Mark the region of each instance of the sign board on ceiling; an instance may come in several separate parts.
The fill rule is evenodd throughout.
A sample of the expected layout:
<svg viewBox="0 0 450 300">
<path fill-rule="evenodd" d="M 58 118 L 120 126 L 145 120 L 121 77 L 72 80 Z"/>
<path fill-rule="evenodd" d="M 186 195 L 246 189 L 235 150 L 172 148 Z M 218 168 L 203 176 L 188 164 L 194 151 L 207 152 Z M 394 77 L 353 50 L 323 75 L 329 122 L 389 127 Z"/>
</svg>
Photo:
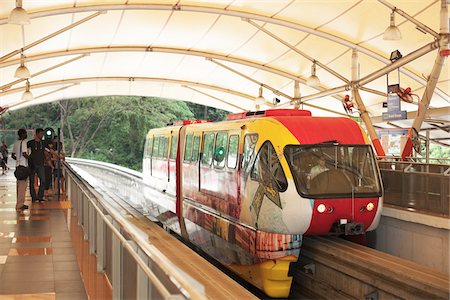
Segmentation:
<svg viewBox="0 0 450 300">
<path fill-rule="evenodd" d="M 391 121 L 398 120 L 407 119 L 407 112 L 403 110 L 402 112 L 401 108 L 401 105 L 400 98 L 397 94 L 393 93 L 389 94 L 388 93 L 387 104 L 387 112 L 383 112 L 382 115 L 382 120 L 385 121 Z"/>
</svg>

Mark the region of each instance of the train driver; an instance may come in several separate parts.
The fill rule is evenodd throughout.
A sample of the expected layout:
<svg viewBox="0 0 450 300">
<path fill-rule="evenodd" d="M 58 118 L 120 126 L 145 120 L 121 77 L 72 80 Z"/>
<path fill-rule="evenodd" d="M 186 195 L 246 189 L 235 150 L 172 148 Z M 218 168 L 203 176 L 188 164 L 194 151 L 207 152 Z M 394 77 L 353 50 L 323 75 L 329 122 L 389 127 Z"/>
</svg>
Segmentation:
<svg viewBox="0 0 450 300">
<path fill-rule="evenodd" d="M 326 166 L 326 161 L 324 156 L 320 156 L 318 162 L 318 164 L 312 167 L 310 173 L 310 178 L 311 180 L 321 173 L 329 170 Z"/>
</svg>

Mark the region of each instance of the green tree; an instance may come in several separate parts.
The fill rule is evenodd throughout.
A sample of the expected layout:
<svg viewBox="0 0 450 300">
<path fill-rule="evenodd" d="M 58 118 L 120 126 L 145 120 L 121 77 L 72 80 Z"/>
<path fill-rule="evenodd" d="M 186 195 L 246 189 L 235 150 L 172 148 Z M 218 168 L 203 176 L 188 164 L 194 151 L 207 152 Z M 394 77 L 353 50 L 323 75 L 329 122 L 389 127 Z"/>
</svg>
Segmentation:
<svg viewBox="0 0 450 300">
<path fill-rule="evenodd" d="M 209 107 L 204 107 L 200 105 L 169 99 L 133 96 L 129 97 L 117 96 L 105 96 L 103 97 L 91 97 L 66 100 L 29 107 L 20 110 L 7 113 L 4 119 L 4 127 L 9 128 L 18 128 L 22 127 L 29 128 L 46 127 L 61 128 L 61 134 L 64 141 L 66 154 L 72 157 L 77 157 L 109 162 L 137 170 L 141 170 L 143 149 L 147 132 L 153 128 L 162 127 L 173 121 L 188 119 L 204 119 L 204 113 L 211 120 L 221 120 L 225 118 L 227 112 Z"/>
</svg>

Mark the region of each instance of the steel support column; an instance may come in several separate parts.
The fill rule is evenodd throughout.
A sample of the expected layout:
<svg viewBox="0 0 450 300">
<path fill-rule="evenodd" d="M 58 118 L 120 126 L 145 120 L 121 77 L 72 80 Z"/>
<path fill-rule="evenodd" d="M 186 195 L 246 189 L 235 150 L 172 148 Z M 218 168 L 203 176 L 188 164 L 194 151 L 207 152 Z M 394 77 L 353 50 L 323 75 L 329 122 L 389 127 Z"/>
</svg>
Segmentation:
<svg viewBox="0 0 450 300">
<path fill-rule="evenodd" d="M 385 156 L 385 153 L 381 145 L 380 141 L 376 132 L 364 103 L 360 95 L 357 87 L 354 87 L 352 90 L 353 99 L 355 100 L 359 110 L 362 119 L 365 125 L 373 145 L 378 156 Z M 352 81 L 358 81 L 358 53 L 356 49 L 352 49 Z"/>
<path fill-rule="evenodd" d="M 449 37 L 449 30 L 448 7 L 447 0 L 441 0 L 440 23 L 440 31 L 439 48 L 432 71 L 428 79 L 427 85 L 419 105 L 418 113 L 408 134 L 408 137 L 401 155 L 403 159 L 411 155 L 413 147 L 413 139 L 417 138 L 415 135 L 419 133 L 424 119 L 428 110 L 429 105 L 439 78 L 444 62 L 446 56 L 441 55 L 442 52 L 448 49 Z"/>
</svg>

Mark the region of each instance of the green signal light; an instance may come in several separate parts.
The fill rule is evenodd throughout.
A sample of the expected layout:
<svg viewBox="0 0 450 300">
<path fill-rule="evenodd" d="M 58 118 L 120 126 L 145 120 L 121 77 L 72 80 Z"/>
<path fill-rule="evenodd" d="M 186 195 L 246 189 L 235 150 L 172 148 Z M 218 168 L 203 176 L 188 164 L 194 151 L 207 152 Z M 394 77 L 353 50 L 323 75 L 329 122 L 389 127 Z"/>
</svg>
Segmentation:
<svg viewBox="0 0 450 300">
<path fill-rule="evenodd" d="M 224 154 L 224 150 L 223 149 L 219 149 L 218 153 L 219 155 L 223 155 Z"/>
<path fill-rule="evenodd" d="M 53 134 L 52 133 L 49 129 L 46 133 L 48 137 L 49 136 Z"/>
</svg>

